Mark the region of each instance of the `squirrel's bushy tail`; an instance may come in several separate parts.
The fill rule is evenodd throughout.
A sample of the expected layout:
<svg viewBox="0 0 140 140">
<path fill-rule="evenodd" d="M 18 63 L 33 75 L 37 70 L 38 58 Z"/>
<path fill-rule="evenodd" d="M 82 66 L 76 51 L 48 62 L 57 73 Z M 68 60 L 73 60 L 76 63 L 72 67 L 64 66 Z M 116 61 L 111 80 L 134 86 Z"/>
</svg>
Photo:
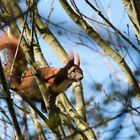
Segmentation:
<svg viewBox="0 0 140 140">
<path fill-rule="evenodd" d="M 7 56 L 7 60 L 3 60 L 5 61 L 3 62 L 5 66 L 4 70 L 7 72 L 10 71 L 13 61 L 17 47 L 19 39 L 16 37 L 7 33 L 4 33 L 4 34 L 0 36 L 0 51 L 4 49 L 7 49 L 7 53 L 6 51 Z M 21 76 L 25 69 L 27 64 L 27 61 L 25 56 L 21 48 L 22 47 L 19 47 L 17 55 L 15 61 L 13 69 L 12 76 L 16 81 L 20 81 L 21 80 Z"/>
</svg>

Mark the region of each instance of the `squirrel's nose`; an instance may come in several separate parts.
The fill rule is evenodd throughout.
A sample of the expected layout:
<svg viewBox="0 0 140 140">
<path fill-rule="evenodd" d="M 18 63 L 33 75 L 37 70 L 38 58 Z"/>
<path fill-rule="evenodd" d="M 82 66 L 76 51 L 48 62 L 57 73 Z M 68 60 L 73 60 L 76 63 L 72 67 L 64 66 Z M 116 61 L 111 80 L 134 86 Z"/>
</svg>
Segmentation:
<svg viewBox="0 0 140 140">
<path fill-rule="evenodd" d="M 79 78 L 81 81 L 83 79 L 83 75 L 80 75 Z"/>
<path fill-rule="evenodd" d="M 76 81 L 79 81 L 83 79 L 83 75 L 81 74 L 82 75 L 78 75 L 76 79 L 78 80 Z"/>
</svg>

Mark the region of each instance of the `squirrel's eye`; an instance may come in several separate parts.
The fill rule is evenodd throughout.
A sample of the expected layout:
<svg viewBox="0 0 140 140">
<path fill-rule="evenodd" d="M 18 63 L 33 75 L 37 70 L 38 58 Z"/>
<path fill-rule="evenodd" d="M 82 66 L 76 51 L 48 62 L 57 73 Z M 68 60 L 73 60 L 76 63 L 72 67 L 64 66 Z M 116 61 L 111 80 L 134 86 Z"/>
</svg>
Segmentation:
<svg viewBox="0 0 140 140">
<path fill-rule="evenodd" d="M 76 72 L 76 68 L 75 70 L 74 68 L 72 72 Z"/>
</svg>

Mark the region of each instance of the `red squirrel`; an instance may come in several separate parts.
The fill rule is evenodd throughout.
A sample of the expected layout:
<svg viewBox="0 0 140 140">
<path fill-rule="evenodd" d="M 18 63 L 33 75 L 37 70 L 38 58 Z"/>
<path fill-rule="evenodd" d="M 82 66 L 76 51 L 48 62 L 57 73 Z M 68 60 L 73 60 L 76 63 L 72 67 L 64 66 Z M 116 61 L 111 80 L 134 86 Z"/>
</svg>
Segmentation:
<svg viewBox="0 0 140 140">
<path fill-rule="evenodd" d="M 56 68 L 48 67 L 40 68 L 39 71 L 47 86 L 50 94 L 52 95 L 51 100 L 55 100 L 55 99 L 58 94 L 63 92 L 69 88 L 73 82 L 77 82 L 83 79 L 83 73 L 80 67 L 79 68 L 80 63 L 80 59 L 78 54 L 76 54 L 76 62 L 74 65 L 74 55 L 75 54 L 71 53 L 68 56 L 68 60 L 66 65 L 62 68 Z M 12 88 L 17 89 L 18 95 L 19 93 L 21 97 L 24 96 L 30 99 L 35 102 L 40 102 L 42 103 L 43 111 L 44 105 L 43 100 L 41 95 L 33 73 L 31 69 L 27 67 L 27 63 L 28 64 L 24 53 L 20 46 L 15 60 L 14 66 L 10 81 L 8 81 L 10 78 L 6 76 L 7 81 L 10 82 L 11 89 Z M 13 35 L 9 35 L 7 32 L 0 37 L 0 50 L 5 49 L 7 50 L 7 56 L 9 57 L 8 61 L 4 60 L 4 69 L 5 73 L 6 73 L 11 70 L 12 65 L 15 54 L 19 40 L 18 38 Z"/>
</svg>

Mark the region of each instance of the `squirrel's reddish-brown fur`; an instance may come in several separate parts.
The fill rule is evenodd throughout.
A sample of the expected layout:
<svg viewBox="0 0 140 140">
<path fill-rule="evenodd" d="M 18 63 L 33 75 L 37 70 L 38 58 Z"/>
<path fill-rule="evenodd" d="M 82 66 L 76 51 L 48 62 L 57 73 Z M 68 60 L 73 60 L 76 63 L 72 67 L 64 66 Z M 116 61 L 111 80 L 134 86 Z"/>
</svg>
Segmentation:
<svg viewBox="0 0 140 140">
<path fill-rule="evenodd" d="M 17 48 L 18 42 L 19 40 L 14 36 L 7 33 L 4 33 L 0 38 L 0 50 L 5 49 L 7 49 L 7 52 L 8 60 L 5 60 L 5 69 L 8 71 L 10 71 L 12 63 L 13 63 L 13 58 L 14 60 L 16 50 Z M 22 74 L 26 67 L 27 63 L 27 61 L 23 52 L 21 48 L 19 47 L 17 55 L 16 54 L 15 64 L 14 64 L 15 66 L 13 70 L 13 72 L 12 72 L 15 77 L 21 77 Z M 13 80 L 17 80 L 17 82 L 21 82 L 19 80 L 22 78 L 17 78 Z M 9 69 L 6 69 L 7 68 Z"/>
<path fill-rule="evenodd" d="M 79 66 L 80 64 L 80 59 L 78 54 L 76 55 L 77 59 L 76 64 L 74 64 L 74 56 L 72 52 L 68 57 L 68 61 L 65 67 L 61 68 L 50 68 L 46 67 L 44 68 L 40 68 L 39 71 L 47 86 L 52 96 L 52 98 L 56 97 L 59 93 L 64 92 L 72 83 L 73 82 L 79 81 L 83 78 L 83 74 L 82 71 Z M 31 69 L 26 67 L 27 65 L 27 61 L 23 51 L 22 50 L 20 46 L 15 60 L 14 67 L 12 74 L 11 83 L 10 82 L 11 87 L 17 89 L 18 94 L 22 95 L 20 96 L 25 96 L 32 100 L 33 101 L 38 102 L 42 102 L 42 97 L 39 90 L 38 86 L 34 77 L 34 75 Z M 5 49 L 7 49 L 7 54 L 11 60 L 13 60 L 15 56 L 15 54 L 17 47 L 19 39 L 12 35 L 5 33 L 0 38 L 0 50 Z M 13 62 L 8 60 L 4 62 L 6 66 L 4 67 L 8 66 L 9 70 L 11 67 L 12 63 Z M 6 69 L 8 68 L 4 68 L 4 71 L 8 70 Z M 23 74 L 24 72 L 24 76 Z"/>
</svg>

